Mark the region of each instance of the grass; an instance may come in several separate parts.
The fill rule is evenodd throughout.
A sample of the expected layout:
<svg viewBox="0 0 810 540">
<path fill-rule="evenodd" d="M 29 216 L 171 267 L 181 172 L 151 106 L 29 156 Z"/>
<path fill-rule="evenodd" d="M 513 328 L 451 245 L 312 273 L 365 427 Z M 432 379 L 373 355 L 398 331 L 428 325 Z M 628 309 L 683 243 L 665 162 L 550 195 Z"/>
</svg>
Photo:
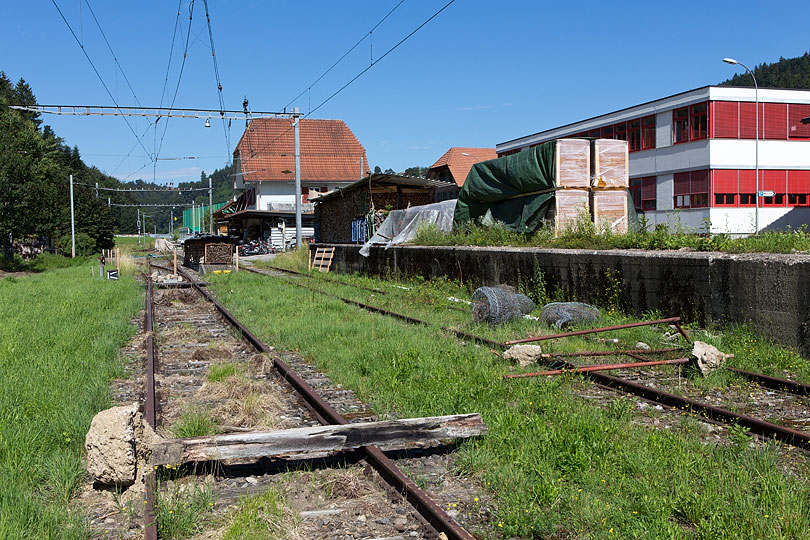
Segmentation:
<svg viewBox="0 0 810 540">
<path fill-rule="evenodd" d="M 147 250 L 153 249 L 155 244 L 155 239 L 150 237 L 141 237 L 141 243 L 139 244 L 137 237 L 123 236 L 116 236 L 115 241 L 116 247 L 120 249 L 122 253 L 132 253 L 136 251 Z"/>
<path fill-rule="evenodd" d="M 241 367 L 237 364 L 232 362 L 223 362 L 221 363 L 216 363 L 209 366 L 207 378 L 208 382 L 221 382 L 234 376 L 242 375 Z"/>
<path fill-rule="evenodd" d="M 577 375 L 545 380 L 503 381 L 502 375 L 516 370 L 482 347 L 464 344 L 431 328 L 414 326 L 369 313 L 317 293 L 296 288 L 279 280 L 242 272 L 212 279 L 212 288 L 232 312 L 267 343 L 297 351 L 327 371 L 336 382 L 353 389 L 380 414 L 393 413 L 405 417 L 480 412 L 491 431 L 486 437 L 463 444 L 458 451 L 459 471 L 476 478 L 482 487 L 492 493 L 495 519 L 480 533 L 483 538 L 511 537 L 540 538 L 549 536 L 595 538 L 803 538 L 810 525 L 810 490 L 806 478 L 783 474 L 777 447 L 706 445 L 700 438 L 698 420 L 685 415 L 681 426 L 671 430 L 654 430 L 635 425 L 632 401 L 621 399 L 606 408 L 595 405 L 576 394 L 583 381 Z M 411 283 L 407 292 L 379 280 L 374 285 L 389 290 L 389 295 L 375 295 L 374 302 L 397 302 L 392 295 L 399 295 L 398 311 L 432 317 L 431 324 L 469 321 L 469 314 L 435 308 L 445 294 L 464 291 L 453 284 Z M 655 347 L 661 344 L 663 330 L 646 327 L 609 335 L 620 337 L 619 345 L 605 344 L 600 336 L 544 344 L 544 351 L 620 346 L 643 340 Z M 475 330 L 501 339 L 537 330 L 537 323 L 520 321 L 495 330 L 483 326 Z M 347 295 L 372 295 L 343 285 L 320 283 L 315 278 L 310 283 Z M 752 346 L 733 335 L 713 338 L 740 347 Z M 628 320 L 617 312 L 604 316 L 605 325 Z M 750 360 L 758 365 L 769 364 L 769 357 Z M 797 361 L 795 355 L 785 352 L 785 362 Z"/>
<path fill-rule="evenodd" d="M 141 290 L 135 281 L 126 277 L 118 281 L 92 280 L 85 265 L 34 274 L 25 278 L 0 280 L 0 355 L 0 491 L 0 538 L 87 538 L 80 511 L 71 511 L 67 504 L 83 479 L 84 469 L 82 461 L 84 437 L 95 413 L 111 405 L 109 382 L 124 372 L 118 353 L 137 328 L 130 322 L 144 303 Z"/>
<path fill-rule="evenodd" d="M 203 528 L 206 519 L 214 504 L 213 490 L 208 486 L 190 482 L 180 485 L 175 484 L 168 492 L 156 489 L 155 512 L 158 534 L 160 538 L 171 539 L 180 539 L 189 537 Z"/>
<path fill-rule="evenodd" d="M 659 224 L 649 228 L 643 221 L 640 230 L 624 234 L 616 234 L 609 231 L 600 231 L 588 220 L 579 220 L 573 227 L 558 234 L 551 228 L 545 227 L 532 234 L 514 233 L 501 226 L 484 226 L 472 224 L 450 234 L 446 234 L 435 227 L 428 226 L 420 228 L 414 241 L 416 245 L 450 246 L 500 246 L 587 249 L 622 249 L 675 250 L 680 249 L 737 253 L 761 252 L 778 253 L 810 252 L 810 236 L 805 227 L 795 230 L 762 232 L 757 236 L 734 238 L 724 234 L 707 235 L 700 231 L 688 231 L 684 227 Z"/>
<path fill-rule="evenodd" d="M 183 438 L 213 435 L 220 433 L 221 431 L 218 424 L 211 416 L 209 412 L 201 408 L 195 407 L 189 407 L 183 414 L 170 428 L 175 437 L 179 438 Z"/>
<path fill-rule="evenodd" d="M 286 507 L 283 496 L 277 489 L 272 488 L 258 495 L 240 497 L 239 505 L 229 523 L 224 534 L 224 540 L 253 540 L 296 539 L 300 537 L 295 534 L 295 528 L 298 522 L 297 516 Z"/>
</svg>

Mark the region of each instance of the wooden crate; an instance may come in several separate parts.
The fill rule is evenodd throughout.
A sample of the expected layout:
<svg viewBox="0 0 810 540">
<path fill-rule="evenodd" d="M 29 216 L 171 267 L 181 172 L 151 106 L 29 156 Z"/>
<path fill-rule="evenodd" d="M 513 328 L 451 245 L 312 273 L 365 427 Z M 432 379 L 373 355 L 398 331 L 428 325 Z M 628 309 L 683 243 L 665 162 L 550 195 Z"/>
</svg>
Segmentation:
<svg viewBox="0 0 810 540">
<path fill-rule="evenodd" d="M 562 189 L 555 192 L 555 231 L 558 233 L 573 228 L 579 219 L 589 219 L 589 193 L 587 189 Z"/>
<path fill-rule="evenodd" d="M 556 143 L 556 187 L 586 189 L 590 186 L 591 170 L 591 154 L 590 141 L 583 139 L 558 139 Z"/>
<path fill-rule="evenodd" d="M 599 231 L 608 229 L 615 233 L 626 233 L 628 230 L 628 199 L 626 190 L 595 190 L 591 192 L 591 208 L 593 221 Z"/>
<path fill-rule="evenodd" d="M 627 141 L 608 139 L 598 139 L 593 142 L 593 160 L 593 184 L 593 188 L 629 188 L 629 162 Z"/>
</svg>

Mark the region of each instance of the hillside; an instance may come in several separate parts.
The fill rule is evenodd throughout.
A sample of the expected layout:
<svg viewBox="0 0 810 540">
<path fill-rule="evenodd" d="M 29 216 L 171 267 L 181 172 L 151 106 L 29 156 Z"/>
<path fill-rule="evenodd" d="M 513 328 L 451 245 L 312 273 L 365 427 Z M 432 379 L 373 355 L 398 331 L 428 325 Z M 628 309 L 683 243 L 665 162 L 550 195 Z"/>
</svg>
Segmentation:
<svg viewBox="0 0 810 540">
<path fill-rule="evenodd" d="M 764 63 L 752 68 L 760 88 L 810 89 L 810 51 L 801 56 L 793 58 L 784 58 L 780 57 L 779 61 L 772 63 Z M 736 75 L 720 83 L 720 86 L 753 86 L 753 82 L 748 72 L 742 71 Z"/>
</svg>

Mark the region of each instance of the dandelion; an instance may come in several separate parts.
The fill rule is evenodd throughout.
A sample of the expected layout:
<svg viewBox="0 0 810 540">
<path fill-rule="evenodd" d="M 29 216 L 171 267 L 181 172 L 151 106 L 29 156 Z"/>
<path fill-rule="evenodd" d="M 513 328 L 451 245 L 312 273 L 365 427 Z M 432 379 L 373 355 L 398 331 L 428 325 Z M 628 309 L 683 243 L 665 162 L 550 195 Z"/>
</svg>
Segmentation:
<svg viewBox="0 0 810 540">
<path fill-rule="evenodd" d="M 476 496 L 474 499 L 474 502 L 478 502 L 479 500 L 478 496 L 477 498 Z"/>
</svg>

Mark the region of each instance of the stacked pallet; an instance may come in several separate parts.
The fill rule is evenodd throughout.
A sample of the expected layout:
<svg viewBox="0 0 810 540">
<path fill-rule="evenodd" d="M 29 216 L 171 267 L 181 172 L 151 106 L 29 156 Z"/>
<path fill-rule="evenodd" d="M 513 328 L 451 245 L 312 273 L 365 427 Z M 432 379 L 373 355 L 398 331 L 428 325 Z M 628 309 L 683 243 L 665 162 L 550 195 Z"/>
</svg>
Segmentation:
<svg viewBox="0 0 810 540">
<path fill-rule="evenodd" d="M 628 154 L 628 146 L 626 140 L 598 139 L 593 142 L 593 180 L 590 196 L 590 203 L 592 219 L 598 230 L 610 230 L 615 233 L 626 233 L 628 229 L 628 203 L 627 192 L 629 185 Z"/>
<path fill-rule="evenodd" d="M 558 139 L 556 143 L 556 184 L 557 188 L 555 200 L 555 230 L 559 231 L 573 228 L 578 220 L 589 214 L 589 190 L 591 182 L 591 156 L 590 141 L 583 139 Z"/>
</svg>

